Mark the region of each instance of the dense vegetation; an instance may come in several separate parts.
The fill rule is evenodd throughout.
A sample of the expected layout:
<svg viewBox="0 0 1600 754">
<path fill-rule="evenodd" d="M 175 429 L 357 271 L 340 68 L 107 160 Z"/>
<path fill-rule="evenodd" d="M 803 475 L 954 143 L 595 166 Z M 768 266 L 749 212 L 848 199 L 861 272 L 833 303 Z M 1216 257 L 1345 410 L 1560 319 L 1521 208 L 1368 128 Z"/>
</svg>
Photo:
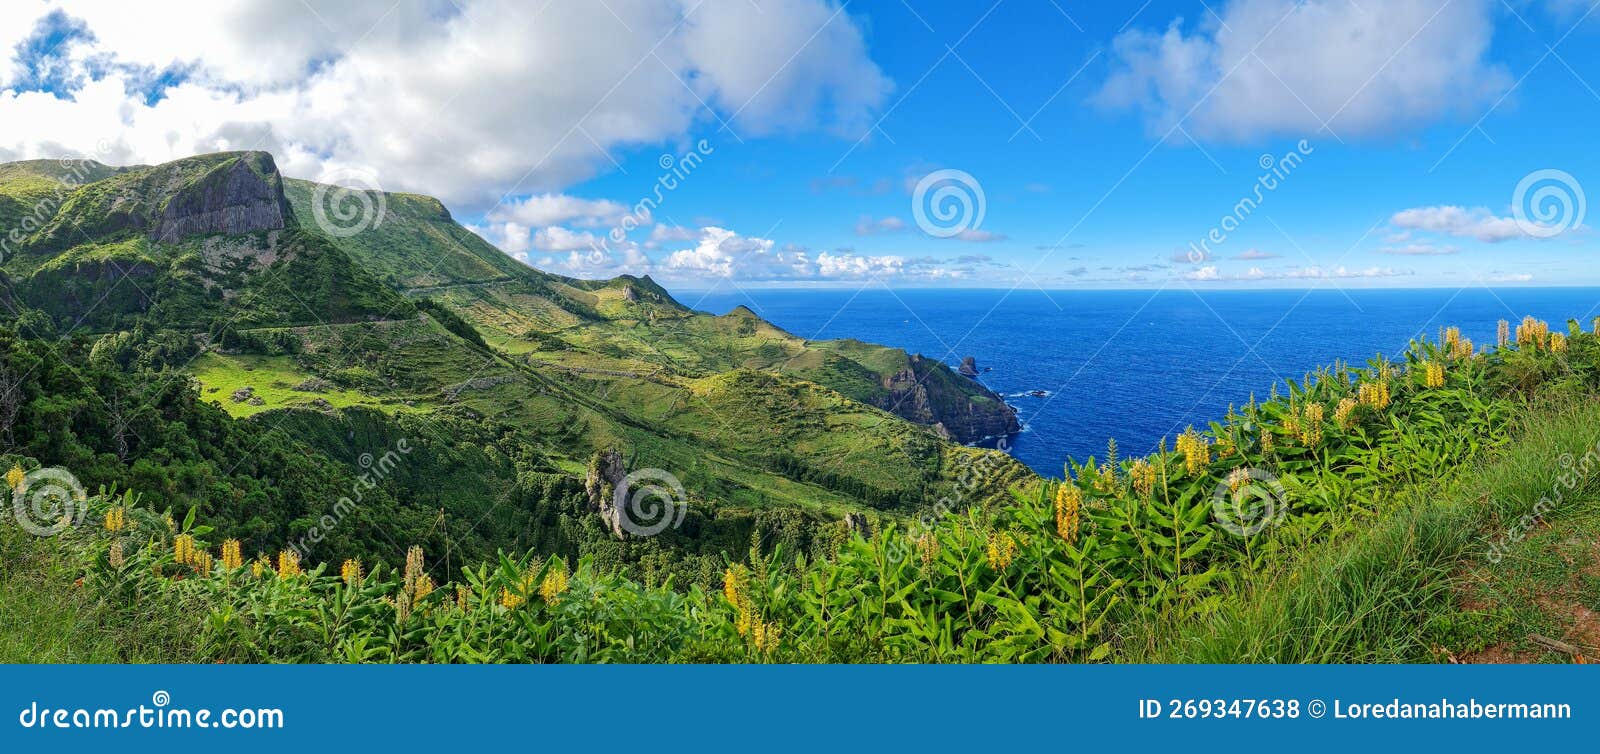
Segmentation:
<svg viewBox="0 0 1600 754">
<path fill-rule="evenodd" d="M 722 318 L 688 310 L 647 277 L 586 282 L 542 273 L 514 261 L 456 222 L 436 199 L 412 195 L 353 192 L 282 178 L 266 153 L 223 153 L 147 167 L 113 168 L 77 160 L 0 165 L 0 220 L 13 220 L 0 261 L 0 375 L 7 412 L 0 453 L 72 470 L 91 489 L 116 487 L 188 511 L 253 552 L 292 545 L 308 559 L 396 563 L 406 542 L 436 552 L 444 579 L 500 550 L 540 552 L 622 569 L 648 583 L 701 580 L 721 572 L 723 553 L 751 546 L 821 554 L 843 535 L 847 513 L 901 519 L 957 483 L 965 461 L 988 454 L 1003 460 L 971 497 L 1001 497 L 1011 482 L 1031 476 L 1019 463 L 951 441 L 1016 420 L 992 392 L 938 363 L 874 345 L 804 341 L 742 311 Z M 594 458 L 616 451 L 631 470 L 660 469 L 682 481 L 675 526 L 655 537 L 619 539 L 597 513 L 602 501 L 588 475 Z M 322 221 L 345 202 L 374 212 L 360 233 L 335 232 Z M 408 450 L 374 476 L 370 460 L 392 457 L 403 442 Z"/>
<path fill-rule="evenodd" d="M 1393 661 L 1437 660 L 1519 638 L 1516 616 L 1490 621 L 1463 603 L 1468 579 L 1510 554 L 1541 546 L 1529 532 L 1593 510 L 1600 456 L 1600 338 L 1571 323 L 1563 334 L 1530 319 L 1495 347 L 1478 350 L 1452 329 L 1437 342 L 1416 342 L 1400 360 L 1325 369 L 1265 401 L 1244 406 L 1205 431 L 1187 430 L 1172 451 L 1070 465 L 1068 479 L 1017 487 L 1011 500 L 965 505 L 958 497 L 930 502 L 926 518 L 836 540 L 823 551 L 800 554 L 782 547 L 733 556 L 713 578 L 650 586 L 591 559 L 505 553 L 465 569 L 458 580 L 440 579 L 436 551 L 413 545 L 395 567 L 301 562 L 291 551 L 257 555 L 162 500 L 106 493 L 88 499 L 89 521 L 49 540 L 5 534 L 6 561 L 28 563 L 70 597 L 65 607 L 32 605 L 42 621 L 92 618 L 98 632 L 128 632 L 124 657 L 212 661 L 636 662 L 641 661 L 1096 661 L 1100 660 Z M 151 614 L 202 616 L 158 623 L 165 638 L 156 641 L 138 621 Z"/>
</svg>

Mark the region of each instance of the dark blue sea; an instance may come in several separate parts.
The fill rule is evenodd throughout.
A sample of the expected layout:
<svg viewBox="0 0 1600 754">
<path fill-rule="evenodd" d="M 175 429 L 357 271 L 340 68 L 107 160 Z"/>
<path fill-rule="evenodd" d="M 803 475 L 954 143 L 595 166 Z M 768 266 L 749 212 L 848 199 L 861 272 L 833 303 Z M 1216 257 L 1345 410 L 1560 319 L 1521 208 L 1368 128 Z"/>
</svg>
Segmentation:
<svg viewBox="0 0 1600 754">
<path fill-rule="evenodd" d="M 741 304 L 798 336 L 814 339 L 852 338 L 890 345 L 956 365 L 965 356 L 975 356 L 985 384 L 1008 399 L 1027 428 L 1011 444 L 1014 455 L 1042 474 L 1059 475 L 1067 458 L 1104 457 L 1108 438 L 1115 438 L 1124 457 L 1147 453 L 1191 424 L 1201 427 L 1254 396 L 1265 398 L 1274 387 L 1336 360 L 1362 364 L 1376 354 L 1397 355 L 1419 335 L 1436 339 L 1443 326 L 1456 325 L 1477 344 L 1493 344 L 1499 319 L 1516 322 L 1530 313 L 1563 329 L 1567 319 L 1578 319 L 1587 331 L 1600 311 L 1600 289 L 1573 288 L 1263 291 L 1105 291 L 893 290 L 877 287 L 865 290 L 766 290 L 677 292 L 680 302 L 719 315 Z"/>
</svg>

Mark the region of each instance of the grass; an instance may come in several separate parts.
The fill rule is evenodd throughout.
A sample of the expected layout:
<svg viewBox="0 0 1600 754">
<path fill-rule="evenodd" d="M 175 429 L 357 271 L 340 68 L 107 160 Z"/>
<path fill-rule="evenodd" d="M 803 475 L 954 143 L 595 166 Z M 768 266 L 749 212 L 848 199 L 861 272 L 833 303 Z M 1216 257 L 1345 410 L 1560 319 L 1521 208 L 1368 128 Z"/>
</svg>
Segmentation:
<svg viewBox="0 0 1600 754">
<path fill-rule="evenodd" d="M 182 662 L 193 656 L 193 637 L 199 626 L 196 621 L 179 619 L 183 612 L 171 608 L 164 599 L 149 597 L 120 604 L 114 598 L 94 595 L 79 585 L 82 566 L 68 558 L 71 551 L 53 546 L 48 540 L 34 537 L 12 525 L 0 526 L 0 611 L 0 663 L 127 663 Z"/>
<path fill-rule="evenodd" d="M 330 386 L 318 392 L 299 391 L 293 388 L 313 378 L 311 374 L 297 367 L 292 358 L 249 355 L 227 355 L 209 352 L 196 359 L 191 368 L 201 385 L 200 392 L 203 399 L 217 401 L 232 417 L 243 418 L 274 409 L 311 406 L 318 399 L 324 400 L 334 408 L 360 406 L 391 412 L 410 410 L 405 404 L 391 398 L 380 398 L 357 391 L 340 389 Z M 248 387 L 253 397 L 260 399 L 260 403 L 232 400 L 234 393 Z"/>
<path fill-rule="evenodd" d="M 1462 572 L 1457 599 L 1458 610 L 1439 614 L 1429 628 L 1438 637 L 1441 659 L 1459 662 L 1566 662 L 1570 655 L 1534 641 L 1533 636 L 1554 638 L 1579 650 L 1585 658 L 1600 657 L 1600 521 L 1600 510 L 1581 508 L 1570 515 L 1543 521 L 1524 539 L 1507 548 L 1496 561 L 1483 560 Z"/>
<path fill-rule="evenodd" d="M 1600 403 L 1571 401 L 1529 409 L 1514 440 L 1480 466 L 1445 473 L 1439 480 L 1410 488 L 1373 526 L 1304 552 L 1288 566 L 1252 576 L 1213 615 L 1199 622 L 1142 625 L 1127 642 L 1131 657 L 1150 662 L 1334 662 L 1357 663 L 1440 661 L 1461 653 L 1476 652 L 1534 630 L 1553 631 L 1559 627 L 1537 608 L 1540 591 L 1560 582 L 1574 599 L 1588 586 L 1587 609 L 1595 608 L 1593 560 L 1578 561 L 1575 554 L 1600 525 L 1594 506 L 1600 479 L 1585 478 L 1548 517 L 1573 533 L 1574 544 L 1559 536 L 1526 539 L 1498 564 L 1489 563 L 1489 547 L 1560 484 L 1563 458 L 1580 458 L 1600 440 Z M 1574 572 L 1590 569 L 1574 583 Z"/>
</svg>

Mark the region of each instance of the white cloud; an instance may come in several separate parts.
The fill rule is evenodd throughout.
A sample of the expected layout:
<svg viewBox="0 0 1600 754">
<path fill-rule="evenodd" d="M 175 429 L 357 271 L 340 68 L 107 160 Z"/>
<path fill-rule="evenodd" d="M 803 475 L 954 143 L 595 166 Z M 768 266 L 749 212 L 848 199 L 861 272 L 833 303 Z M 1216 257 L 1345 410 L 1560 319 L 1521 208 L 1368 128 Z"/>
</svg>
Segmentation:
<svg viewBox="0 0 1600 754">
<path fill-rule="evenodd" d="M 862 236 L 873 235 L 878 233 L 903 231 L 907 226 L 904 220 L 898 217 L 891 216 L 876 220 L 869 216 L 862 216 L 858 221 L 855 227 L 855 234 Z"/>
<path fill-rule="evenodd" d="M 1186 32 L 1181 18 L 1160 33 L 1136 29 L 1119 34 L 1113 42 L 1114 71 L 1093 99 L 1102 107 L 1143 111 L 1152 133 L 1166 135 L 1180 124 L 1201 139 L 1237 142 L 1274 134 L 1307 135 L 1321 131 L 1325 122 L 1339 135 L 1370 135 L 1415 128 L 1489 100 L 1510 86 L 1510 77 L 1501 66 L 1487 62 L 1494 4 L 1488 0 L 1392 0 L 1377 10 L 1344 0 L 1232 0 Z"/>
<path fill-rule="evenodd" d="M 700 233 L 694 229 L 678 226 L 657 225 L 652 230 L 648 244 L 653 245 L 675 242 L 682 242 L 695 240 Z"/>
<path fill-rule="evenodd" d="M 540 194 L 497 206 L 489 215 L 491 220 L 512 221 L 525 225 L 536 226 L 570 224 L 591 228 L 616 226 L 631 210 L 617 202 L 609 200 L 591 200 L 560 194 Z"/>
<path fill-rule="evenodd" d="M 1262 260 L 1278 258 L 1279 254 L 1264 251 L 1254 248 L 1250 248 L 1232 257 L 1238 260 Z"/>
<path fill-rule="evenodd" d="M 1006 240 L 1007 236 L 1001 233 L 979 229 L 967 229 L 962 231 L 953 237 L 957 240 L 978 243 L 994 242 Z"/>
<path fill-rule="evenodd" d="M 1459 206 L 1431 206 L 1404 210 L 1394 214 L 1389 222 L 1397 228 L 1438 233 L 1459 237 L 1469 237 L 1492 244 L 1526 236 L 1513 218 L 1498 217 L 1485 208 L 1469 209 Z"/>
<path fill-rule="evenodd" d="M 555 192 L 610 166 L 608 152 L 680 142 L 705 121 L 704 100 L 742 133 L 817 127 L 853 128 L 884 102 L 890 83 L 867 55 L 857 21 L 832 0 L 705 0 L 526 3 L 509 0 L 402 0 L 398 3 L 305 4 L 252 0 L 216 1 L 163 12 L 141 4 L 84 1 L 55 4 L 6 3 L 0 20 L 0 71 L 16 70 L 20 62 L 5 58 L 51 6 L 86 22 L 94 41 L 73 45 L 70 63 L 86 80 L 61 97 L 37 90 L 0 89 L 0 159 L 92 154 L 108 162 L 155 163 L 206 151 L 254 148 L 273 151 L 289 174 L 314 178 L 332 168 L 356 166 L 375 172 L 383 188 L 427 193 L 481 208 L 506 193 Z M 154 72 L 183 71 L 182 82 L 148 95 Z"/>
<path fill-rule="evenodd" d="M 1407 270 L 1400 270 L 1390 267 L 1372 267 L 1361 269 L 1350 269 L 1344 266 L 1338 266 L 1328 269 L 1315 265 L 1274 270 L 1264 270 L 1259 267 L 1251 267 L 1241 274 L 1227 274 L 1220 272 L 1216 266 L 1207 265 L 1183 274 L 1180 279 L 1198 282 L 1262 281 L 1273 280 L 1314 280 L 1369 279 L 1410 276 L 1414 272 Z"/>
<path fill-rule="evenodd" d="M 1396 246 L 1385 247 L 1380 251 L 1385 254 L 1409 256 L 1426 256 L 1451 255 L 1459 253 L 1459 248 L 1449 245 L 1437 245 L 1425 242 L 1419 242 Z"/>
<path fill-rule="evenodd" d="M 534 235 L 531 246 L 546 251 L 569 251 L 565 256 L 546 256 L 539 259 L 539 267 L 581 277 L 607 277 L 619 274 L 650 275 L 667 280 L 703 282 L 726 278 L 754 282 L 833 282 L 877 279 L 920 280 L 928 281 L 971 278 L 980 268 L 994 265 L 989 257 L 971 255 L 948 258 L 861 255 L 847 249 L 817 252 L 795 245 L 780 245 L 772 239 L 746 236 L 727 228 L 710 226 L 699 229 L 688 247 L 653 256 L 635 243 L 587 246 L 592 237 L 553 226 Z"/>
</svg>

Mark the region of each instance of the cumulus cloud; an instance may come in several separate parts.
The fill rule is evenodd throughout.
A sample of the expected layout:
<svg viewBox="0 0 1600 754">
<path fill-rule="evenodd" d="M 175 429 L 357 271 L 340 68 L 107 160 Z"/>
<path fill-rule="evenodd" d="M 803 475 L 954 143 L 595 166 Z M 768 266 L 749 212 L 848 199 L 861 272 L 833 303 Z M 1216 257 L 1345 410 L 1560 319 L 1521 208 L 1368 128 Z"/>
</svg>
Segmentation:
<svg viewBox="0 0 1600 754">
<path fill-rule="evenodd" d="M 631 211 L 618 202 L 603 199 L 593 200 L 558 194 L 541 194 L 499 205 L 489 215 L 490 219 L 515 222 L 530 226 L 570 224 L 591 228 L 615 226 Z"/>
<path fill-rule="evenodd" d="M 1175 19 L 1163 32 L 1131 29 L 1113 40 L 1113 72 L 1092 100 L 1102 107 L 1142 112 L 1153 134 L 1166 135 L 1180 124 L 1198 138 L 1237 143 L 1272 134 L 1304 135 L 1319 132 L 1325 124 L 1339 135 L 1371 135 L 1416 128 L 1490 100 L 1511 85 L 1510 76 L 1501 66 L 1488 62 L 1494 4 L 1489 0 L 1393 0 L 1377 11 L 1346 0 L 1232 0 L 1187 29 L 1183 19 Z"/>
<path fill-rule="evenodd" d="M 680 142 L 707 119 L 707 103 L 742 134 L 810 128 L 855 129 L 883 103 L 891 83 L 868 57 L 858 21 L 835 0 L 696 0 L 529 3 L 509 0 L 401 0 L 397 3 L 310 4 L 244 0 L 186 5 L 184 23 L 173 23 L 172 13 L 133 3 L 13 1 L 0 8 L 0 66 L 0 159 L 89 155 L 112 163 L 154 163 L 223 148 L 272 150 L 289 174 L 314 178 L 334 169 L 355 167 L 374 173 L 384 188 L 428 193 L 481 209 L 508 193 L 557 192 L 611 165 L 611 151 Z M 56 10 L 84 29 L 65 50 L 17 46 Z"/>
<path fill-rule="evenodd" d="M 1486 208 L 1469 209 L 1459 206 L 1431 206 L 1404 210 L 1394 214 L 1390 221 L 1393 226 L 1405 230 L 1417 230 L 1444 234 L 1459 237 L 1468 237 L 1490 243 L 1495 243 L 1525 237 L 1525 233 L 1519 228 L 1516 219 L 1496 216 Z"/>
<path fill-rule="evenodd" d="M 1232 257 L 1237 260 L 1262 260 L 1278 258 L 1279 254 L 1264 251 L 1254 248 L 1250 248 Z"/>
<path fill-rule="evenodd" d="M 859 254 L 849 249 L 816 252 L 811 249 L 766 238 L 746 236 L 728 228 L 709 226 L 698 229 L 682 248 L 652 252 L 637 244 L 588 245 L 593 237 L 559 228 L 535 234 L 526 247 L 549 252 L 568 251 L 565 256 L 554 254 L 538 258 L 540 267 L 580 277 L 607 277 L 619 274 L 650 275 L 666 280 L 701 282 L 727 278 L 752 282 L 837 282 L 873 280 L 929 281 L 970 279 L 984 269 L 1000 266 L 988 256 L 968 255 L 946 258 Z M 529 255 L 513 254 L 528 262 Z M 674 244 L 663 235 L 662 244 Z M 498 240 L 491 232 L 485 237 Z"/>
</svg>

